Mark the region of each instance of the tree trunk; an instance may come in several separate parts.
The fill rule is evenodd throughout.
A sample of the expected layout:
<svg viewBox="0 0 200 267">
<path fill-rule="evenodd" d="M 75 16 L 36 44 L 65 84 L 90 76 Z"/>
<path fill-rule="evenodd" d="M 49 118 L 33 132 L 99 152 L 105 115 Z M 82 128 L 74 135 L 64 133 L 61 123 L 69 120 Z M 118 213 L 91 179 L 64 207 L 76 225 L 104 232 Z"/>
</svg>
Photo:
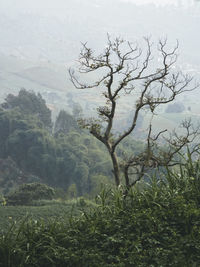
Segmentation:
<svg viewBox="0 0 200 267">
<path fill-rule="evenodd" d="M 116 153 L 114 152 L 112 152 L 110 153 L 113 165 L 113 172 L 115 179 L 116 186 L 119 186 L 120 184 L 120 174 L 119 165 Z"/>
</svg>

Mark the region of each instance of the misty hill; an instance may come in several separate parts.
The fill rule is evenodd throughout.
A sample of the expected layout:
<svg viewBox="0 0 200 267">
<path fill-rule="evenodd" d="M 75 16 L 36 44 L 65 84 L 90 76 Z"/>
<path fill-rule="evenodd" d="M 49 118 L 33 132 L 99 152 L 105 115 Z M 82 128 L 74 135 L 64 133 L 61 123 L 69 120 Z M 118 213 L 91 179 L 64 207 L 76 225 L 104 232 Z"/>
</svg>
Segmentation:
<svg viewBox="0 0 200 267">
<path fill-rule="evenodd" d="M 141 40 L 143 36 L 151 35 L 155 42 L 160 36 L 167 35 L 170 43 L 174 44 L 177 38 L 180 43 L 180 52 L 179 67 L 185 71 L 199 78 L 200 68 L 200 56 L 199 52 L 200 38 L 197 38 L 198 26 L 200 22 L 199 5 L 189 9 L 177 8 L 170 6 L 156 8 L 153 4 L 140 6 L 118 0 L 74 0 L 42 1 L 36 0 L 30 3 L 24 0 L 19 0 L 16 5 L 13 0 L 7 0 L 0 4 L 0 34 L 1 38 L 0 49 L 0 96 L 1 102 L 9 92 L 17 94 L 20 88 L 40 92 L 46 100 L 49 107 L 56 113 L 61 108 L 71 112 L 74 103 L 79 103 L 83 109 L 85 114 L 90 115 L 101 101 L 101 97 L 97 95 L 95 91 L 76 91 L 70 82 L 67 72 L 68 67 L 74 65 L 78 56 L 82 42 L 88 42 L 88 45 L 99 52 L 105 47 L 107 31 L 113 36 L 121 36 L 131 41 L 135 40 Z M 192 107 L 190 114 L 196 116 L 200 111 L 198 101 L 199 94 L 197 90 L 192 94 L 179 100 L 185 104 L 186 114 L 183 111 L 182 117 L 188 115 L 188 108 Z M 128 114 L 132 109 L 132 101 L 127 100 L 121 104 L 121 121 L 128 119 Z M 167 115 L 162 120 L 172 128 L 178 124 L 172 116 Z M 126 108 L 127 114 L 122 114 Z M 163 117 L 165 112 L 161 110 Z"/>
<path fill-rule="evenodd" d="M 1 37 L 0 52 L 8 55 L 10 54 L 22 58 L 27 58 L 40 61 L 49 60 L 65 63 L 76 60 L 79 50 L 81 41 L 84 42 L 88 41 L 92 47 L 99 48 L 103 46 L 105 42 L 107 32 L 116 35 L 120 35 L 130 40 L 139 39 L 143 36 L 152 35 L 154 39 L 166 34 L 171 42 L 177 39 L 180 41 L 181 57 L 190 64 L 195 64 L 199 65 L 200 59 L 198 51 L 200 44 L 200 40 L 196 36 L 200 19 L 198 15 L 200 11 L 198 4 L 193 8 L 189 9 L 177 8 L 170 6 L 156 8 L 153 4 L 149 5 L 137 6 L 131 3 L 118 0 L 100 0 L 93 1 L 89 0 L 79 1 L 81 0 L 55 1 L 49 1 L 43 0 L 42 2 L 37 0 L 31 3 L 23 0 L 18 1 L 16 5 L 10 0 L 0 4 L 0 31 Z"/>
</svg>

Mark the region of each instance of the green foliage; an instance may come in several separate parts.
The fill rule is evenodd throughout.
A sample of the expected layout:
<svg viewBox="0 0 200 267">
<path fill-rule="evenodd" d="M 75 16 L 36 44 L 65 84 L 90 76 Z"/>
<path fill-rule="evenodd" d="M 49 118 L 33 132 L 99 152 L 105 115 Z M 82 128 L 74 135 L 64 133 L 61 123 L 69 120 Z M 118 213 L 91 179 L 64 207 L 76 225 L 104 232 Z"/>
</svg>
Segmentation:
<svg viewBox="0 0 200 267">
<path fill-rule="evenodd" d="M 15 162 L 9 157 L 6 159 L 0 159 L 0 186 L 1 190 L 0 191 L 4 194 L 8 193 L 10 188 L 11 188 L 15 187 L 18 183 L 20 179 L 21 175 L 21 173 Z"/>
<path fill-rule="evenodd" d="M 112 190 L 103 189 L 97 198 L 98 206 L 90 211 L 83 211 L 82 217 L 72 217 L 46 222 L 26 219 L 19 224 L 15 225 L 6 233 L 0 237 L 0 266 L 53 266 L 155 266 L 172 267 L 187 266 L 200 266 L 200 201 L 199 197 L 200 179 L 199 175 L 200 167 L 198 162 L 193 162 L 187 157 L 187 163 L 179 172 L 169 171 L 159 180 L 156 175 L 142 187 L 136 186 L 124 199 L 123 188 Z M 82 209 L 88 203 L 83 199 L 79 199 L 78 203 Z M 190 176 L 191 170 L 195 170 L 196 175 Z"/>
<path fill-rule="evenodd" d="M 22 88 L 17 96 L 10 94 L 5 98 L 6 102 L 2 104 L 2 107 L 6 109 L 12 109 L 19 108 L 20 112 L 24 114 L 35 115 L 36 115 L 41 122 L 48 128 L 50 129 L 52 125 L 51 118 L 51 113 L 50 109 L 48 109 L 44 100 L 40 94 L 38 92 L 37 96 L 33 91 L 28 91 Z"/>
<path fill-rule="evenodd" d="M 7 194 L 6 200 L 8 205 L 29 205 L 35 200 L 47 199 L 51 199 L 54 197 L 55 193 L 54 189 L 44 184 L 38 183 L 31 183 L 29 184 L 24 184 L 20 186 L 13 192 L 8 195 Z"/>
<path fill-rule="evenodd" d="M 56 135 L 61 134 L 59 133 L 65 134 L 69 133 L 71 130 L 75 130 L 78 131 L 79 129 L 79 128 L 75 119 L 72 115 L 68 114 L 65 110 L 61 110 L 59 113 L 55 123 L 54 132 Z"/>
<path fill-rule="evenodd" d="M 71 216 L 80 216 L 83 212 L 83 210 L 89 210 L 97 205 L 94 202 L 84 199 L 85 206 L 81 205 L 81 198 L 75 198 L 77 199 L 63 200 L 59 199 L 47 200 L 44 199 L 32 201 L 32 206 L 16 206 L 0 205 L 0 212 L 1 216 L 0 225 L 0 236 L 4 231 L 4 233 L 8 231 L 10 227 L 11 227 L 14 223 L 15 227 L 19 226 L 20 222 L 24 217 L 28 217 L 33 220 L 43 220 L 47 222 L 50 219 L 63 220 L 67 221 Z M 4 197 L 2 200 L 4 201 Z"/>
<path fill-rule="evenodd" d="M 18 96 L 9 95 L 6 99 L 6 102 L 1 105 L 5 108 L 0 110 L 0 183 L 2 193 L 8 194 L 10 190 L 15 188 L 22 183 L 27 183 L 36 181 L 48 184 L 50 186 L 59 187 L 66 191 L 71 185 L 75 185 L 76 189 L 76 193 L 71 195 L 81 196 L 85 195 L 94 197 L 99 191 L 102 184 L 111 184 L 112 168 L 110 159 L 105 148 L 101 146 L 98 141 L 83 130 L 78 129 L 75 117 L 61 110 L 55 124 L 55 135 L 52 135 L 48 130 L 40 114 L 47 114 L 47 108 L 44 101 L 39 94 L 37 97 L 33 92 L 29 92 L 25 90 L 21 90 Z M 125 157 L 123 151 L 126 150 L 127 154 L 138 153 L 142 148 L 142 144 L 135 141 L 130 137 L 120 145 L 117 153 L 121 158 Z M 30 112 L 27 110 L 30 104 Z M 5 164 L 1 164 L 2 160 Z M 7 163 L 7 168 L 4 167 Z"/>
<path fill-rule="evenodd" d="M 70 199 L 76 198 L 77 196 L 77 189 L 76 184 L 71 184 L 68 189 L 67 193 L 67 197 Z"/>
<path fill-rule="evenodd" d="M 76 196 L 90 194 L 90 190 L 97 190 L 91 186 L 96 186 L 91 180 L 94 175 L 102 175 L 111 176 L 110 170 L 111 166 L 110 161 L 107 156 L 105 151 L 94 139 L 84 132 L 78 129 L 75 118 L 64 111 L 61 111 L 56 122 L 56 132 L 55 137 L 50 133 L 42 120 L 40 115 L 36 115 L 42 113 L 45 108 L 45 103 L 40 96 L 36 96 L 34 93 L 21 90 L 18 96 L 9 95 L 5 103 L 1 105 L 5 108 L 0 110 L 0 180 L 1 192 L 7 194 L 10 190 L 23 183 L 27 183 L 33 181 L 38 181 L 55 187 L 59 187 L 66 191 L 70 185 L 75 184 L 77 191 Z M 26 111 L 30 105 L 31 112 Z M 37 177 L 37 180 L 32 179 L 31 177 Z M 29 103 L 31 100 L 33 103 Z"/>
<path fill-rule="evenodd" d="M 6 205 L 6 201 L 5 197 L 0 194 L 0 206 L 5 206 Z"/>
<path fill-rule="evenodd" d="M 96 174 L 91 177 L 91 188 L 89 196 L 95 198 L 99 193 L 100 191 L 101 193 L 102 188 L 105 188 L 114 187 L 113 181 L 110 180 L 107 176 L 103 175 Z"/>
<path fill-rule="evenodd" d="M 1 128 L 0 135 L 0 156 L 4 158 L 7 154 L 7 140 L 10 135 L 14 134 L 15 131 L 26 131 L 40 126 L 39 122 L 35 117 L 29 116 L 26 115 L 19 112 L 19 110 L 0 110 L 0 130 Z"/>
</svg>

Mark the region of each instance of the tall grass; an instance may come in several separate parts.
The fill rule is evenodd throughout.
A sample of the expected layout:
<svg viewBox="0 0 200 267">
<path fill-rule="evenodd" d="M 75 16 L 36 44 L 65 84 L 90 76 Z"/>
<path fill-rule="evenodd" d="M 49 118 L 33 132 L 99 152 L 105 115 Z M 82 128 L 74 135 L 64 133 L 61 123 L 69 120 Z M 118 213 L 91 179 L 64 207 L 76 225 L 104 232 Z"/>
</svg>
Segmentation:
<svg viewBox="0 0 200 267">
<path fill-rule="evenodd" d="M 161 180 L 155 175 L 142 188 L 138 186 L 131 190 L 126 198 L 123 197 L 123 189 L 109 190 L 104 189 L 96 199 L 97 204 L 93 210 L 89 211 L 82 210 L 80 217 L 69 216 L 47 221 L 41 220 L 34 220 L 26 217 L 19 223 L 12 225 L 7 233 L 0 236 L 0 266 L 5 267 L 21 266 L 26 267 L 39 266 L 43 267 L 64 266 L 135 266 L 143 267 L 155 266 L 178 266 L 200 266 L 200 170 L 199 161 L 195 162 L 189 157 L 186 157 L 185 166 L 180 166 L 177 171 L 167 169 Z"/>
</svg>

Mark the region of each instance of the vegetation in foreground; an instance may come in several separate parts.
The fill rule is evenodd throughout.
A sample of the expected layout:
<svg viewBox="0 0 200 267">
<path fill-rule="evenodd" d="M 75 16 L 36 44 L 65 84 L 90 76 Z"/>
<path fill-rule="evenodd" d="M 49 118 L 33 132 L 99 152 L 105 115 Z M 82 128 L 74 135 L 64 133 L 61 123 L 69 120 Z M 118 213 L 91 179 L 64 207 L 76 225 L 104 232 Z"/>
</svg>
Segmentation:
<svg viewBox="0 0 200 267">
<path fill-rule="evenodd" d="M 50 200 L 42 200 L 34 202 L 31 206 L 0 206 L 0 211 L 1 217 L 0 224 L 1 234 L 9 230 L 13 225 L 17 225 L 21 220 L 23 218 L 34 220 L 44 220 L 46 223 L 49 219 L 53 219 L 60 220 L 58 219 L 68 218 L 72 216 L 80 216 L 84 210 L 89 210 L 97 205 L 91 201 L 87 200 L 83 198 L 76 198 L 78 199 L 67 200 L 65 201 L 60 199 L 54 200 L 48 201 Z"/>
<path fill-rule="evenodd" d="M 199 162 L 192 162 L 190 158 L 187 163 L 185 168 L 181 167 L 177 172 L 167 170 L 167 174 L 163 175 L 163 179 L 158 180 L 155 176 L 151 178 L 151 182 L 142 187 L 137 186 L 134 190 L 130 191 L 128 196 L 125 199 L 121 189 L 108 191 L 104 190 L 101 193 L 96 199 L 98 206 L 91 211 L 83 212 L 81 216 L 50 220 L 48 223 L 43 220 L 33 220 L 25 218 L 20 222 L 14 225 L 5 233 L 0 238 L 0 266 L 21 266 L 25 267 L 38 266 L 47 267 L 60 266 L 160 266 L 200 266 L 200 180 L 199 176 L 200 170 Z"/>
</svg>

